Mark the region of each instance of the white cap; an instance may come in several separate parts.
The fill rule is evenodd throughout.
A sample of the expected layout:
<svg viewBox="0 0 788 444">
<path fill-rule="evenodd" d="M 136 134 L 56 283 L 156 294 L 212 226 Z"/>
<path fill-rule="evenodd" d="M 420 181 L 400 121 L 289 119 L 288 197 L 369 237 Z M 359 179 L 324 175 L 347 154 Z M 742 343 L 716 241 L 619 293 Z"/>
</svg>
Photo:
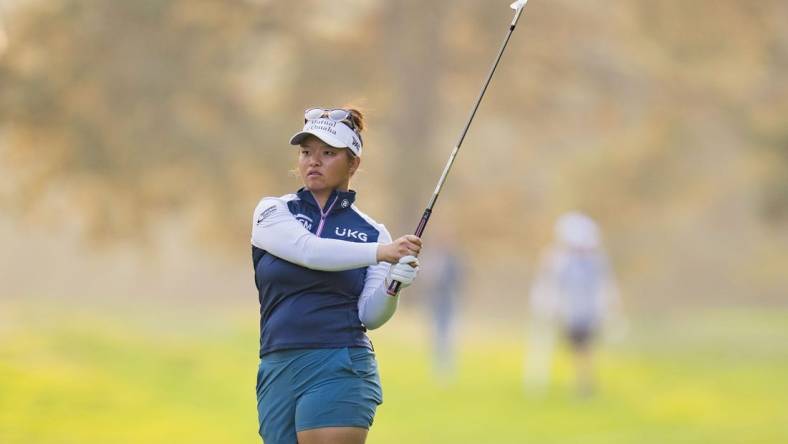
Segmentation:
<svg viewBox="0 0 788 444">
<path fill-rule="evenodd" d="M 344 123 L 335 121 L 327 118 L 319 118 L 321 119 L 308 120 L 305 124 L 302 130 L 293 136 L 290 141 L 290 145 L 300 145 L 308 135 L 314 135 L 327 144 L 336 148 L 348 148 L 355 155 L 361 157 L 362 147 L 361 141 L 357 133 Z"/>
<path fill-rule="evenodd" d="M 599 231 L 597 225 L 590 217 L 578 212 L 570 212 L 561 216 L 556 223 L 555 228 L 555 233 L 558 240 L 569 247 L 584 248 L 590 249 L 598 247 L 600 240 Z"/>
</svg>

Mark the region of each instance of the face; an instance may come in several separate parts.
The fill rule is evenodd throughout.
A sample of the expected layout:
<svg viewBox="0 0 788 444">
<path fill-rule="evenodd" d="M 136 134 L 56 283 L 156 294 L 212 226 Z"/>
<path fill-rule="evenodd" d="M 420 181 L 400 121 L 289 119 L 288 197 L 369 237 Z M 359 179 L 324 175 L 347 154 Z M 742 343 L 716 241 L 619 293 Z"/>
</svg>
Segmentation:
<svg viewBox="0 0 788 444">
<path fill-rule="evenodd" d="M 360 162 L 359 158 L 349 154 L 347 149 L 332 147 L 316 137 L 310 137 L 301 144 L 298 165 L 299 173 L 306 188 L 313 192 L 329 191 L 337 188 L 347 189 L 350 178 L 357 168 Z"/>
</svg>

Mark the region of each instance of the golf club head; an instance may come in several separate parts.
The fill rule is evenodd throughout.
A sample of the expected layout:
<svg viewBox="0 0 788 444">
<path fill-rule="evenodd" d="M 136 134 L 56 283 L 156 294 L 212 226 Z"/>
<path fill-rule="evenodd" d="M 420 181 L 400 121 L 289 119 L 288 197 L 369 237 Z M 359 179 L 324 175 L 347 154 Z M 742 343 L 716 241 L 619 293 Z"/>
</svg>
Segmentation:
<svg viewBox="0 0 788 444">
<path fill-rule="evenodd" d="M 512 9 L 516 11 L 520 9 L 524 8 L 528 0 L 520 0 L 513 2 L 510 6 Z"/>
</svg>

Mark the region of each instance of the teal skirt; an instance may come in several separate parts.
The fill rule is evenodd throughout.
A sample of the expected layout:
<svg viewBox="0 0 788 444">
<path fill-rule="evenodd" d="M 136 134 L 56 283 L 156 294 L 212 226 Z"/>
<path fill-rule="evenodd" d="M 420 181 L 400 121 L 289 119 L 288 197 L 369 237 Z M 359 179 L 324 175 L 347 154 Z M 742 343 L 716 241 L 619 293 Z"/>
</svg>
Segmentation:
<svg viewBox="0 0 788 444">
<path fill-rule="evenodd" d="M 263 356 L 258 369 L 256 386 L 259 432 L 266 444 L 296 444 L 296 432 L 323 427 L 352 427 L 369 428 L 372 424 L 376 409 L 382 402 L 382 390 L 374 353 L 366 348 L 339 348 L 335 349 L 304 349 L 273 352 Z"/>
</svg>

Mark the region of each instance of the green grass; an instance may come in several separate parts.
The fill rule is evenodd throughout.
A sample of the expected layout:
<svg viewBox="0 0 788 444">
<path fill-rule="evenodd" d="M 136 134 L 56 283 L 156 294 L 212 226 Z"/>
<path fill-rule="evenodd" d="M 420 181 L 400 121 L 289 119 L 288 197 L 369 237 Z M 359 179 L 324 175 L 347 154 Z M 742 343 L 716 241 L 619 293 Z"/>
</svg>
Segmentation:
<svg viewBox="0 0 788 444">
<path fill-rule="evenodd" d="M 788 313 L 727 311 L 680 319 L 634 323 L 627 341 L 602 348 L 598 361 L 600 387 L 596 396 L 582 400 L 574 395 L 570 362 L 564 351 L 557 353 L 553 386 L 541 397 L 527 397 L 521 389 L 522 339 L 517 329 L 486 330 L 481 322 L 467 328 L 461 353 L 458 378 L 452 386 L 440 387 L 431 377 L 428 347 L 416 317 L 402 316 L 374 334 L 384 388 L 384 403 L 379 409 L 368 443 L 788 443 Z M 167 323 L 168 313 L 121 315 L 50 310 L 42 317 L 37 309 L 6 307 L 0 319 L 0 443 L 251 443 L 258 442 L 254 393 L 256 333 L 254 315 L 194 313 Z"/>
</svg>

